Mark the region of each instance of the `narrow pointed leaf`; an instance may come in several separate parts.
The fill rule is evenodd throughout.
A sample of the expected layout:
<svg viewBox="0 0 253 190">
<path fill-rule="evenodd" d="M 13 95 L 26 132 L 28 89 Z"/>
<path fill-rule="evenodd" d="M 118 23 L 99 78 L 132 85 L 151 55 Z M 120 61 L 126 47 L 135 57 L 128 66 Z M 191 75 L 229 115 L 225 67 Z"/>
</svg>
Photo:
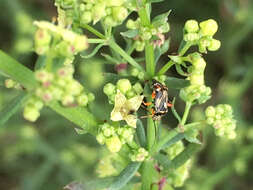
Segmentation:
<svg viewBox="0 0 253 190">
<path fill-rule="evenodd" d="M 116 177 L 113 182 L 109 187 L 108 190 L 116 190 L 120 189 L 126 185 L 136 173 L 138 170 L 141 164 L 141 162 L 132 162 L 119 174 L 120 175 Z"/>
<path fill-rule="evenodd" d="M 177 78 L 173 77 L 167 77 L 165 81 L 166 86 L 169 88 L 175 89 L 179 89 L 184 88 L 190 85 L 190 82 L 187 80 Z"/>
<path fill-rule="evenodd" d="M 138 35 L 139 31 L 140 30 L 135 29 L 133 30 L 128 30 L 124 32 L 119 33 L 124 37 L 131 38 L 133 38 Z"/>
<path fill-rule="evenodd" d="M 21 108 L 23 104 L 27 99 L 30 95 L 28 94 L 22 94 L 20 95 L 19 95 L 12 100 L 10 104 L 7 104 L 7 106 L 3 108 L 0 112 L 0 127 L 4 125 L 11 117 L 12 116 Z"/>
<path fill-rule="evenodd" d="M 145 130 L 143 125 L 141 121 L 141 120 L 138 119 L 137 122 L 137 128 L 136 130 L 139 142 L 142 147 L 145 147 L 146 145 L 146 139 Z"/>
</svg>

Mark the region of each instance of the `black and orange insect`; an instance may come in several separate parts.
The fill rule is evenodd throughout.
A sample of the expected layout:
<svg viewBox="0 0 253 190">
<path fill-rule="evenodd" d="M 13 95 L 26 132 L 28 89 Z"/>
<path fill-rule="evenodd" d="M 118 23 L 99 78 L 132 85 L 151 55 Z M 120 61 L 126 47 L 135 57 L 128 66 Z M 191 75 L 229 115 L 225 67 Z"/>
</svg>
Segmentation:
<svg viewBox="0 0 253 190">
<path fill-rule="evenodd" d="M 146 106 L 154 105 L 153 106 L 151 109 L 151 116 L 153 120 L 160 120 L 162 116 L 163 116 L 168 112 L 168 108 L 173 106 L 172 105 L 168 99 L 168 89 L 166 86 L 155 80 L 153 80 L 152 87 L 152 102 L 144 102 L 142 103 Z"/>
</svg>

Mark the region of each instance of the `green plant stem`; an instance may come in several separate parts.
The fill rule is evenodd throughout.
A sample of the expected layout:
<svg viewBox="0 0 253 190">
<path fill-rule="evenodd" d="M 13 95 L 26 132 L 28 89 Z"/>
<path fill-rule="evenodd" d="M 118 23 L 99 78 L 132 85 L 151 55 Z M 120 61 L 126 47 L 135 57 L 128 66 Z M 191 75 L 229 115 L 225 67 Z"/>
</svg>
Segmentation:
<svg viewBox="0 0 253 190">
<path fill-rule="evenodd" d="M 108 45 L 116 52 L 122 56 L 126 61 L 134 67 L 143 72 L 144 72 L 143 68 L 130 56 L 117 44 L 112 40 L 110 40 Z"/>
<path fill-rule="evenodd" d="M 95 44 L 99 43 L 103 43 L 107 40 L 101 39 L 89 39 L 87 40 L 89 44 Z"/>
<path fill-rule="evenodd" d="M 146 41 L 145 44 L 146 44 L 145 47 L 145 53 L 146 65 L 146 69 L 147 73 L 150 78 L 154 78 L 153 77 L 155 74 L 155 68 L 154 53 L 154 48 L 152 44 L 148 41 Z"/>
<path fill-rule="evenodd" d="M 163 66 L 159 71 L 157 74 L 158 75 L 162 75 L 167 72 L 167 70 L 175 64 L 174 62 L 170 60 L 170 61 Z"/>
<path fill-rule="evenodd" d="M 102 39 L 106 39 L 106 36 L 101 33 L 92 27 L 87 24 L 81 24 L 81 28 L 82 27 L 86 29 L 97 36 Z"/>
<path fill-rule="evenodd" d="M 188 42 L 184 45 L 184 46 L 178 53 L 179 56 L 183 56 L 192 45 L 192 43 Z"/>
<path fill-rule="evenodd" d="M 185 110 L 181 121 L 180 124 L 182 126 L 184 126 L 186 122 L 187 118 L 189 114 L 190 109 L 192 105 L 192 103 L 190 102 L 186 102 Z"/>
</svg>

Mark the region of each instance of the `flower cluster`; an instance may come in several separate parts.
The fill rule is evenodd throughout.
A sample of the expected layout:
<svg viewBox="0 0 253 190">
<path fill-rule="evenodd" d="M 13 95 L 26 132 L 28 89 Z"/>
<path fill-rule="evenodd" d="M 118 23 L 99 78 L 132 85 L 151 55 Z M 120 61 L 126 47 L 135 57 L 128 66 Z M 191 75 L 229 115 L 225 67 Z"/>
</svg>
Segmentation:
<svg viewBox="0 0 253 190">
<path fill-rule="evenodd" d="M 136 128 L 137 117 L 134 114 L 139 108 L 141 104 L 144 97 L 143 95 L 139 95 L 143 92 L 143 88 L 140 83 L 136 83 L 132 86 L 129 80 L 127 79 L 121 79 L 117 82 L 116 86 L 111 83 L 106 84 L 104 87 L 104 92 L 108 97 L 110 101 L 111 104 L 114 104 L 114 108 L 111 113 L 111 120 L 114 121 L 118 121 L 125 120 L 129 126 Z"/>
<path fill-rule="evenodd" d="M 117 126 L 117 127 L 111 125 L 107 123 L 103 123 L 105 124 L 99 126 L 99 132 L 96 138 L 99 143 L 102 144 L 106 144 L 107 148 L 111 151 L 109 152 L 119 152 L 123 144 L 134 141 L 133 140 L 134 134 L 134 129 L 131 127 L 127 125 L 126 125 L 122 127 Z"/>
<path fill-rule="evenodd" d="M 95 24 L 99 21 L 101 21 L 107 26 L 113 27 L 122 23 L 128 15 L 130 11 L 131 7 L 131 3 L 127 0 L 86 0 L 81 1 L 71 0 L 56 0 L 56 6 L 58 7 L 59 17 L 61 21 L 64 25 L 68 25 L 78 21 L 82 24 L 86 24 L 91 23 Z"/>
<path fill-rule="evenodd" d="M 191 160 L 189 160 L 186 162 L 178 168 L 169 174 L 168 177 L 167 182 L 172 185 L 176 187 L 179 187 L 183 185 L 185 180 L 188 178 L 189 174 L 189 170 L 191 166 Z M 174 158 L 184 150 L 184 146 L 182 142 L 183 141 L 179 141 L 166 150 L 167 153 L 170 160 L 174 159 Z"/>
<path fill-rule="evenodd" d="M 235 130 L 236 126 L 236 121 L 237 120 L 233 119 L 233 111 L 231 106 L 226 104 L 220 104 L 215 107 L 211 106 L 207 107 L 205 114 L 207 118 L 206 120 L 208 124 L 213 126 L 215 130 L 215 134 L 218 136 L 224 136 L 230 139 L 232 139 L 236 138 L 236 134 Z"/>
<path fill-rule="evenodd" d="M 143 148 L 137 148 L 139 149 L 134 149 L 130 155 L 130 157 L 131 161 L 136 162 L 142 162 L 147 159 L 149 158 L 149 153 Z"/>
<path fill-rule="evenodd" d="M 94 101 L 94 95 L 91 93 L 86 93 L 83 88 L 81 84 L 73 78 L 73 74 L 74 70 L 72 65 L 68 65 L 58 69 L 56 73 L 50 73 L 43 69 L 38 71 L 36 71 L 35 75 L 36 79 L 39 83 L 39 85 L 36 89 L 32 98 L 28 102 L 25 107 L 24 112 L 24 117 L 30 121 L 35 121 L 39 116 L 39 110 L 42 109 L 43 105 L 48 103 L 52 101 L 59 101 L 65 106 L 73 106 L 77 105 L 82 106 L 87 106 L 88 102 Z"/>
<path fill-rule="evenodd" d="M 143 51 L 145 46 L 145 41 L 154 38 L 154 40 L 153 42 L 155 46 L 160 46 L 164 43 L 165 39 L 165 36 L 162 34 L 169 32 L 170 28 L 170 26 L 166 18 L 165 22 L 161 23 L 157 23 L 155 22 L 153 23 L 149 26 L 142 26 L 140 20 L 140 18 L 139 18 L 134 21 L 135 20 L 129 19 L 127 22 L 126 27 L 131 30 L 136 30 L 137 32 L 135 36 L 134 37 L 135 43 L 135 47 L 136 51 Z"/>
<path fill-rule="evenodd" d="M 214 34 L 217 32 L 218 28 L 217 22 L 216 21 L 212 19 L 208 19 L 208 20 L 201 22 L 198 25 L 198 22 L 194 20 L 189 20 L 185 23 L 184 30 L 184 41 L 191 43 L 193 45 L 198 45 L 200 53 L 206 53 L 208 48 L 209 51 L 215 51 L 219 49 L 221 44 L 220 41 L 213 38 Z"/>
<path fill-rule="evenodd" d="M 188 68 L 189 76 L 187 79 L 190 81 L 190 86 L 187 87 L 182 89 L 180 92 L 180 97 L 185 101 L 193 102 L 193 101 L 197 100 L 199 104 L 205 103 L 210 97 L 211 93 L 211 91 L 210 87 L 205 86 L 204 82 L 204 72 L 206 65 L 206 63 L 199 53 L 193 53 L 188 56 L 192 64 L 193 65 Z"/>
<path fill-rule="evenodd" d="M 74 32 L 48 22 L 44 21 L 35 21 L 34 23 L 39 29 L 36 31 L 35 36 L 35 50 L 37 54 L 42 55 L 46 54 L 49 52 L 54 52 L 54 55 L 57 55 L 61 57 L 65 57 L 69 59 L 69 60 L 73 60 L 74 56 L 75 55 L 80 52 L 88 48 L 87 37 L 83 35 L 78 34 Z"/>
</svg>

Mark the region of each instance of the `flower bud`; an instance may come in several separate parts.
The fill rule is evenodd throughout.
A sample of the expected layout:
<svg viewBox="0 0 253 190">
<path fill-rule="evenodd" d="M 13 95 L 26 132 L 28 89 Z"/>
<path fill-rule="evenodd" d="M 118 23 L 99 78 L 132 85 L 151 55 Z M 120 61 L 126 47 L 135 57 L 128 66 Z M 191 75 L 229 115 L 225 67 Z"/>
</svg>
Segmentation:
<svg viewBox="0 0 253 190">
<path fill-rule="evenodd" d="M 88 46 L 87 37 L 83 35 L 77 35 L 76 37 L 73 45 L 74 45 L 76 52 L 79 52 L 84 50 L 88 48 Z"/>
<path fill-rule="evenodd" d="M 216 33 L 218 29 L 218 25 L 216 21 L 212 19 L 209 19 L 200 23 L 201 34 L 204 36 L 212 36 Z"/>
<path fill-rule="evenodd" d="M 34 122 L 37 120 L 40 115 L 39 111 L 35 108 L 34 107 L 26 106 L 25 106 L 23 114 L 24 118 L 29 121 Z"/>
<path fill-rule="evenodd" d="M 90 23 L 92 20 L 92 13 L 88 11 L 86 11 L 82 13 L 80 20 L 81 23 L 86 24 Z"/>
<path fill-rule="evenodd" d="M 105 4 L 103 3 L 96 3 L 94 7 L 92 8 L 92 12 L 93 24 L 96 24 L 102 17 L 106 16 Z"/>
<path fill-rule="evenodd" d="M 221 45 L 221 42 L 219 40 L 213 39 L 212 39 L 209 46 L 208 45 L 208 50 L 211 51 L 215 51 L 219 49 Z"/>
<path fill-rule="evenodd" d="M 211 106 L 207 107 L 207 109 L 205 111 L 205 113 L 207 117 L 214 117 L 216 113 L 215 110 L 216 109 L 212 106 Z"/>
<path fill-rule="evenodd" d="M 87 106 L 88 102 L 88 96 L 86 94 L 82 94 L 80 95 L 76 98 L 78 105 L 83 106 Z"/>
<path fill-rule="evenodd" d="M 170 27 L 169 23 L 165 22 L 167 23 L 165 23 L 158 28 L 158 33 L 166 33 L 170 31 Z"/>
<path fill-rule="evenodd" d="M 136 82 L 134 86 L 133 87 L 134 91 L 138 94 L 141 94 L 143 92 L 143 88 L 141 84 L 137 82 L 137 84 Z"/>
<path fill-rule="evenodd" d="M 138 76 L 139 72 L 140 71 L 136 68 L 132 67 L 130 71 L 130 75 L 136 77 Z"/>
<path fill-rule="evenodd" d="M 134 90 L 132 88 L 130 91 L 129 89 L 126 93 L 127 98 L 129 99 L 135 96 L 136 96 L 136 94 Z"/>
<path fill-rule="evenodd" d="M 112 15 L 115 20 L 121 23 L 121 22 L 125 20 L 128 15 L 128 13 L 127 9 L 122 6 L 118 6 L 120 7 L 113 7 L 112 10 Z"/>
<path fill-rule="evenodd" d="M 144 50 L 145 46 L 145 42 L 137 40 L 138 41 L 135 41 L 136 52 L 137 51 L 139 51 L 140 52 Z"/>
<path fill-rule="evenodd" d="M 189 42 L 191 42 L 199 40 L 199 34 L 195 33 L 188 33 L 184 35 L 184 41 Z"/>
<path fill-rule="evenodd" d="M 122 6 L 125 1 L 126 0 L 107 0 L 106 3 L 106 5 L 110 7 L 117 6 Z"/>
<path fill-rule="evenodd" d="M 5 82 L 5 87 L 8 88 L 13 88 L 16 84 L 16 82 L 14 80 L 10 79 L 6 79 Z"/>
<path fill-rule="evenodd" d="M 198 23 L 196 20 L 189 20 L 187 21 L 186 22 L 184 28 L 188 33 L 194 33 L 198 32 L 199 28 Z"/>
<path fill-rule="evenodd" d="M 97 139 L 98 143 L 103 145 L 104 144 L 106 139 L 102 133 L 99 133 L 96 137 L 96 141 Z"/>
<path fill-rule="evenodd" d="M 105 141 L 107 147 L 110 151 L 110 152 L 114 153 L 119 152 L 122 146 L 122 144 L 118 136 L 114 136 L 110 138 Z"/>
<path fill-rule="evenodd" d="M 124 94 L 129 90 L 132 88 L 130 81 L 127 79 L 121 79 L 119 80 L 118 80 L 117 84 L 117 88 Z"/>
<path fill-rule="evenodd" d="M 115 85 L 112 84 L 112 83 L 108 83 L 104 86 L 103 91 L 107 96 L 113 95 L 111 94 L 116 94 L 116 89 Z"/>
<path fill-rule="evenodd" d="M 89 102 L 91 102 L 95 100 L 95 97 L 93 93 L 88 93 L 88 98 Z"/>
<path fill-rule="evenodd" d="M 133 29 L 131 30 L 136 29 L 137 29 L 138 25 L 139 24 L 135 21 L 131 19 L 129 19 L 126 24 L 126 27 L 129 29 Z"/>
<path fill-rule="evenodd" d="M 67 42 L 65 41 L 63 41 L 59 43 L 56 47 L 57 52 L 62 56 L 66 57 L 70 57 L 74 55 L 75 51 L 75 47 L 71 45 Z"/>
<path fill-rule="evenodd" d="M 138 77 L 139 80 L 144 80 L 145 79 L 145 75 L 144 72 L 139 72 Z"/>
<path fill-rule="evenodd" d="M 69 106 L 74 103 L 74 97 L 71 95 L 70 94 L 66 94 L 65 96 L 64 94 L 61 101 L 64 106 Z"/>
<path fill-rule="evenodd" d="M 113 17 L 111 16 L 106 16 L 104 20 L 105 25 L 108 26 L 113 27 L 117 25 L 117 23 Z"/>
</svg>

